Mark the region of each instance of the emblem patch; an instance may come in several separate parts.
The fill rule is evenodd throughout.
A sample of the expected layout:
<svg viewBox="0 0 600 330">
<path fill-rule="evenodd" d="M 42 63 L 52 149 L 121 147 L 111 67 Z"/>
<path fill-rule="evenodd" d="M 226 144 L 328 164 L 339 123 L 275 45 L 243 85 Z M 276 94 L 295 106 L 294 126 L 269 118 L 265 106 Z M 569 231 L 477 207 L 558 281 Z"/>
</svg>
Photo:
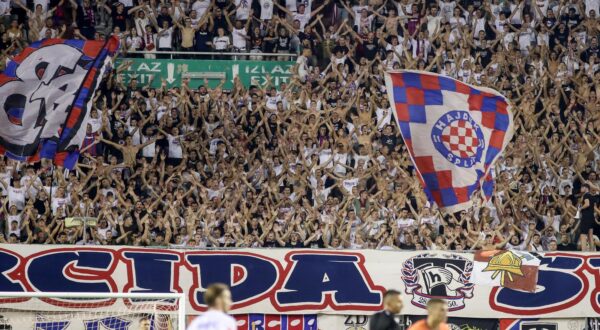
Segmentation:
<svg viewBox="0 0 600 330">
<path fill-rule="evenodd" d="M 485 139 L 482 131 L 480 127 L 467 111 L 451 111 L 439 118 L 432 128 L 431 137 L 436 150 L 442 154 L 448 161 L 460 167 L 469 168 L 478 163 L 481 159 L 485 145 Z"/>
<path fill-rule="evenodd" d="M 465 299 L 469 299 L 473 297 L 474 284 L 470 281 L 473 268 L 473 263 L 467 259 L 461 256 L 452 254 L 447 255 L 423 254 L 408 259 L 403 263 L 402 274 L 402 279 L 406 287 L 406 293 L 412 295 L 412 304 L 421 308 L 426 308 L 427 303 L 430 299 L 435 298 L 443 299 L 447 302 L 449 311 L 455 311 L 465 308 Z"/>
</svg>

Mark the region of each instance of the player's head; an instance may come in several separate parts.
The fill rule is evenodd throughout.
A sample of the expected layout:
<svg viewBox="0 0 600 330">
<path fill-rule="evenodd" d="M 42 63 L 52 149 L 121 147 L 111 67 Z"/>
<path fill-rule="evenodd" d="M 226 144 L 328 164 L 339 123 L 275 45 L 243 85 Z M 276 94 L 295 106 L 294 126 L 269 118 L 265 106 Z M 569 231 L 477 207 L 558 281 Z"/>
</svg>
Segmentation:
<svg viewBox="0 0 600 330">
<path fill-rule="evenodd" d="M 447 318 L 448 309 L 447 304 L 444 300 L 440 299 L 432 299 L 427 302 L 428 317 L 429 323 L 436 325 L 441 323 L 446 322 Z"/>
<path fill-rule="evenodd" d="M 139 321 L 139 330 L 150 330 L 150 326 L 151 324 L 150 320 L 146 317 L 142 317 Z"/>
<path fill-rule="evenodd" d="M 400 292 L 396 290 L 386 290 L 388 291 L 384 294 L 383 301 L 385 310 L 393 314 L 399 314 L 403 308 L 403 304 L 401 298 Z"/>
<path fill-rule="evenodd" d="M 204 294 L 204 300 L 206 304 L 209 308 L 215 309 L 224 312 L 228 312 L 232 304 L 231 293 L 228 287 L 224 284 L 219 283 L 215 283 L 208 287 Z"/>
</svg>

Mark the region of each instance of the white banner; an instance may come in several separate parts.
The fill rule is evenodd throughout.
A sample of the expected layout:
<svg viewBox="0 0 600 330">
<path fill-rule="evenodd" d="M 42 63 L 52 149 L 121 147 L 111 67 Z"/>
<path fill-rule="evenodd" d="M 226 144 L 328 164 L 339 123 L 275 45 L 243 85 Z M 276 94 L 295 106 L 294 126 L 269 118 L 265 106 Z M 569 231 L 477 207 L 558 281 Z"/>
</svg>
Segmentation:
<svg viewBox="0 0 600 330">
<path fill-rule="evenodd" d="M 577 319 L 517 319 L 513 320 L 507 319 L 500 320 L 500 330 L 584 330 L 588 329 L 586 324 L 587 319 L 583 318 Z M 589 328 L 590 330 L 594 330 L 593 328 Z"/>
<path fill-rule="evenodd" d="M 29 245 L 4 245 L 0 250 L 0 291 L 109 292 L 185 292 L 188 299 L 187 313 L 196 314 L 206 309 L 201 294 L 209 284 L 216 282 L 227 283 L 231 288 L 234 300 L 233 314 L 259 313 L 264 314 L 314 314 L 367 315 L 382 309 L 382 296 L 386 289 L 396 289 L 403 293 L 404 306 L 403 315 L 424 315 L 426 301 L 433 297 L 445 299 L 448 303 L 451 316 L 460 317 L 501 318 L 575 318 L 600 316 L 600 305 L 596 283 L 600 283 L 600 254 L 554 253 L 541 254 L 536 292 L 526 292 L 505 288 L 484 286 L 473 283 L 473 254 L 434 251 L 420 252 L 361 250 L 354 251 L 289 249 L 247 249 L 219 251 L 151 249 L 127 247 L 68 247 Z M 66 306 L 64 302 L 49 302 L 44 308 L 57 311 Z M 28 301 L 9 304 L 13 308 L 27 308 Z M 88 304 L 82 308 L 100 308 L 106 304 Z"/>
</svg>

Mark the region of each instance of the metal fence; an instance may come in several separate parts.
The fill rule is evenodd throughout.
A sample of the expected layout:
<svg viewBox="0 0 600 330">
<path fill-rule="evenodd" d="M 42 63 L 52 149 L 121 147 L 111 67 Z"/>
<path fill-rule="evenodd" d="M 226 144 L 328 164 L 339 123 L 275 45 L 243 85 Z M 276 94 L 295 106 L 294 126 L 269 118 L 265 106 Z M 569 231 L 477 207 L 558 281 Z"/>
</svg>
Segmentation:
<svg viewBox="0 0 600 330">
<path fill-rule="evenodd" d="M 172 51 L 124 51 L 122 56 L 127 57 L 136 57 L 152 59 L 205 59 L 220 60 L 218 59 L 227 60 L 274 60 L 285 61 L 294 60 L 299 56 L 295 53 L 264 53 L 242 52 L 194 52 Z"/>
</svg>

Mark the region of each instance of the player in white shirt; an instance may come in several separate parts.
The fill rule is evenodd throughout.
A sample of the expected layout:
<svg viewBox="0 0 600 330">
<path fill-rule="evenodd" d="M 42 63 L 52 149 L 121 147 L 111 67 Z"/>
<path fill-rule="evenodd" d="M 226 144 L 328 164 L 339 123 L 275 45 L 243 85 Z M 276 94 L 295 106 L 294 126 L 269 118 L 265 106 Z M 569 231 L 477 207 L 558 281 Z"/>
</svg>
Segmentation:
<svg viewBox="0 0 600 330">
<path fill-rule="evenodd" d="M 237 328 L 236 323 L 234 318 L 226 314 L 229 311 L 232 304 L 231 293 L 227 286 L 223 284 L 216 283 L 210 285 L 204 293 L 204 300 L 209 309 L 203 314 L 192 321 L 186 330 L 236 330 Z"/>
</svg>

